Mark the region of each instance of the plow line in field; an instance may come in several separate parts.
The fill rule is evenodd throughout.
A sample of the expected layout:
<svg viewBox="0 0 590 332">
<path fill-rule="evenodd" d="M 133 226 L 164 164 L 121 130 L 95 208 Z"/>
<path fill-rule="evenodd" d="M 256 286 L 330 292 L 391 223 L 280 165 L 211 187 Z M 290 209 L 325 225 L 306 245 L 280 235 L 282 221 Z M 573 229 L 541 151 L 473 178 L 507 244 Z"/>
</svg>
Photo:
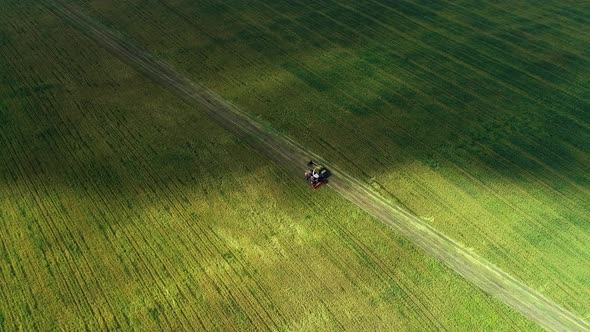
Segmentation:
<svg viewBox="0 0 590 332">
<path fill-rule="evenodd" d="M 438 259 L 471 283 L 549 330 L 588 331 L 590 326 L 587 322 L 509 275 L 497 267 L 431 227 L 420 219 L 382 197 L 367 184 L 330 165 L 333 175 L 329 186 L 345 198 L 404 236 L 416 245 Z M 278 133 L 242 112 L 236 107 L 205 87 L 193 82 L 166 63 L 158 60 L 143 49 L 137 47 L 115 32 L 96 22 L 76 8 L 53 1 L 46 1 L 48 8 L 85 36 L 97 43 L 146 76 L 171 91 L 191 105 L 199 107 L 212 119 L 258 151 L 281 165 L 292 174 L 301 174 L 300 166 L 311 158 L 326 162 L 320 158 L 292 140 Z"/>
</svg>

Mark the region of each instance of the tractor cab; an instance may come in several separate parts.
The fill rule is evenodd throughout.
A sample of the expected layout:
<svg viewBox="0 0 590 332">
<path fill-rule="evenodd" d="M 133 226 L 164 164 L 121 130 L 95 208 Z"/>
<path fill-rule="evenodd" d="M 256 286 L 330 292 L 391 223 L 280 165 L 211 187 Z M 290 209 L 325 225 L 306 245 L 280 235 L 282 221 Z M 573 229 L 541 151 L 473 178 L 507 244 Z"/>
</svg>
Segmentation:
<svg viewBox="0 0 590 332">
<path fill-rule="evenodd" d="M 315 168 L 313 169 L 312 170 L 312 176 L 317 179 L 320 177 L 320 170 L 319 170 Z"/>
</svg>

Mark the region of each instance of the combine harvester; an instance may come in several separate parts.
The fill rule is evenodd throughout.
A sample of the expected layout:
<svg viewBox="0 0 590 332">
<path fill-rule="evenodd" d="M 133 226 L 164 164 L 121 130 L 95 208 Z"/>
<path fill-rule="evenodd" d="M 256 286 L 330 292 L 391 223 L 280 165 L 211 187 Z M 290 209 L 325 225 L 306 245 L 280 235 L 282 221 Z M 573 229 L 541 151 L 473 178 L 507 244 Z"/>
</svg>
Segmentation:
<svg viewBox="0 0 590 332">
<path fill-rule="evenodd" d="M 328 183 L 328 178 L 331 174 L 329 170 L 323 166 L 312 160 L 310 160 L 307 165 L 310 168 L 305 172 L 305 176 L 306 180 L 310 182 L 311 188 L 315 190 L 324 184 Z"/>
</svg>

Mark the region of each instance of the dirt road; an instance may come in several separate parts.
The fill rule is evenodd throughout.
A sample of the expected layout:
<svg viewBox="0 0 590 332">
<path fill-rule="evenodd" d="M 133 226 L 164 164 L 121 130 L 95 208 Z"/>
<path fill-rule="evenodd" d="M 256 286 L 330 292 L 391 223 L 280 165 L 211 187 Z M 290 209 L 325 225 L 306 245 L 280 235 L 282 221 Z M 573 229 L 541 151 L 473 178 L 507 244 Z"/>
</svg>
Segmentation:
<svg viewBox="0 0 590 332">
<path fill-rule="evenodd" d="M 470 282 L 549 330 L 562 331 L 590 331 L 590 324 L 532 289 L 434 229 L 420 219 L 383 198 L 367 184 L 331 166 L 334 175 L 331 179 L 330 187 L 352 202 L 401 234 L 428 253 L 441 261 Z M 312 157 L 330 166 L 329 163 L 288 138 L 259 123 L 219 96 L 206 88 L 193 82 L 165 63 L 156 59 L 144 50 L 134 46 L 116 33 L 88 17 L 78 9 L 52 1 L 47 1 L 48 8 L 88 38 L 105 48 L 140 72 L 173 92 L 189 104 L 196 106 L 219 124 L 239 137 L 249 145 L 296 174 L 301 172 L 300 166 Z"/>
</svg>

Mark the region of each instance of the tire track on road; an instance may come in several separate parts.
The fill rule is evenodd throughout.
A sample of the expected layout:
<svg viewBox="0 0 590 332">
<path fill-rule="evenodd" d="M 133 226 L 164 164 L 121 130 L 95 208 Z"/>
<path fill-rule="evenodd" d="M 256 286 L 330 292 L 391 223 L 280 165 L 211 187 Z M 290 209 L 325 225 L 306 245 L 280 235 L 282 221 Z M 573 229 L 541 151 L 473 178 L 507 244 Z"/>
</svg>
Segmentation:
<svg viewBox="0 0 590 332">
<path fill-rule="evenodd" d="M 549 330 L 590 331 L 590 325 L 582 319 L 509 275 L 489 262 L 433 228 L 415 216 L 388 201 L 377 193 L 368 185 L 343 172 L 333 165 L 329 164 L 334 175 L 329 186 L 345 198 L 404 236 L 428 253 L 435 257 L 473 284 Z M 132 67 L 174 93 L 189 104 L 198 107 L 217 123 L 234 134 L 251 147 L 283 166 L 294 175 L 300 174 L 300 165 L 311 158 L 324 162 L 322 158 L 246 114 L 217 94 L 185 77 L 171 66 L 152 57 L 148 52 L 125 41 L 123 37 L 94 21 L 76 8 L 56 2 L 45 2 L 46 6 L 54 13 L 66 21 L 86 37 L 96 42 Z"/>
</svg>

